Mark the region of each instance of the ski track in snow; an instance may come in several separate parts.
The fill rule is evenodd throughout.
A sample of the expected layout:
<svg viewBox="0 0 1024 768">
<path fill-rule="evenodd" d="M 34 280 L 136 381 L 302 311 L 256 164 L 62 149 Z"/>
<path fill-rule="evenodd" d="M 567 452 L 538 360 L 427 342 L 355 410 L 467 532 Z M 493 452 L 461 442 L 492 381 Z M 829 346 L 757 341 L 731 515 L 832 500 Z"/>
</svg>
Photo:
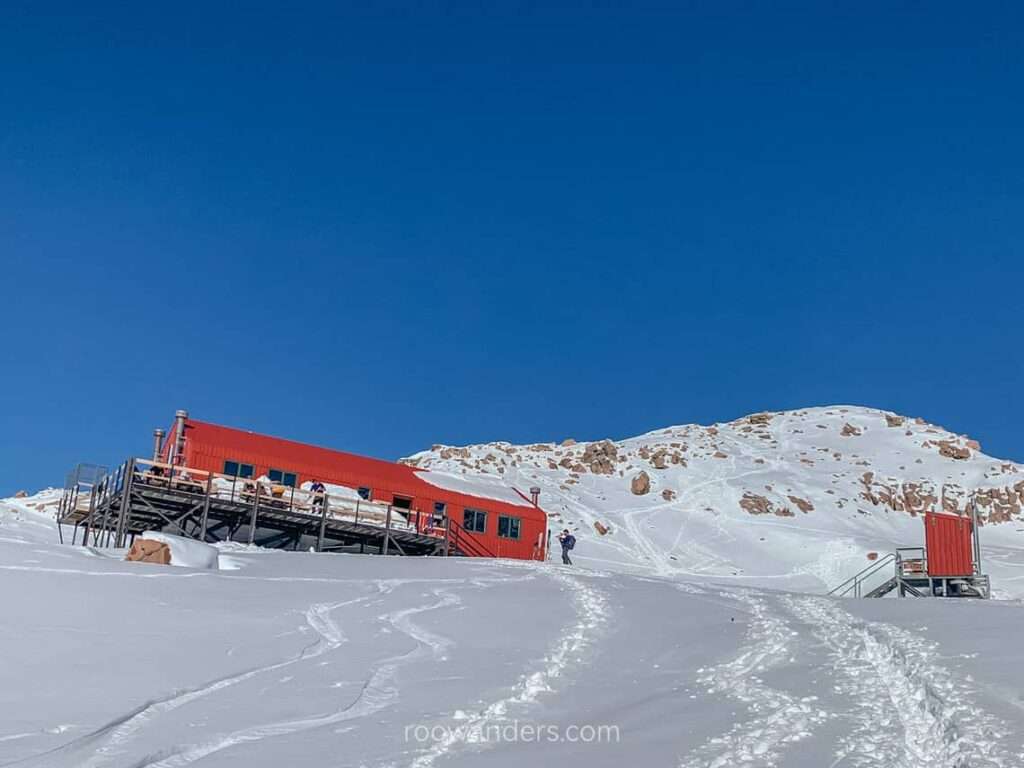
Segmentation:
<svg viewBox="0 0 1024 768">
<path fill-rule="evenodd" d="M 317 632 L 318 638 L 293 658 L 255 668 L 210 682 L 196 688 L 175 692 L 164 698 L 151 700 L 109 723 L 68 743 L 47 752 L 3 765 L 33 764 L 43 758 L 61 752 L 69 752 L 103 739 L 103 745 L 81 763 L 82 768 L 95 768 L 110 762 L 124 751 L 123 747 L 143 728 L 157 717 L 212 694 L 266 673 L 278 670 L 318 657 L 340 646 L 344 641 L 344 634 L 331 618 L 331 612 L 345 606 L 366 602 L 389 591 L 389 585 L 381 584 L 379 593 L 332 604 L 322 603 L 313 604 L 305 612 L 306 623 Z"/>
<path fill-rule="evenodd" d="M 706 687 L 709 694 L 725 694 L 744 704 L 755 717 L 735 724 L 727 733 L 712 738 L 682 759 L 679 764 L 681 768 L 731 768 L 736 765 L 751 766 L 774 766 L 785 746 L 810 736 L 814 729 L 830 716 L 818 706 L 816 697 L 798 697 L 765 684 L 757 673 L 781 664 L 791 657 L 789 647 L 798 633 L 762 599 L 744 593 L 726 592 L 723 597 L 739 601 L 748 607 L 752 617 L 746 635 L 746 643 L 730 661 L 698 671 L 698 681 Z"/>
<path fill-rule="evenodd" d="M 437 587 L 433 593 L 440 598 L 434 603 L 392 612 L 380 618 L 415 641 L 415 647 L 410 651 L 384 659 L 377 664 L 355 698 L 329 715 L 277 722 L 241 729 L 200 744 L 189 745 L 149 756 L 133 764 L 131 768 L 178 768 L 189 765 L 212 754 L 237 745 L 328 726 L 367 716 L 383 709 L 398 699 L 398 690 L 395 680 L 397 671 L 402 667 L 417 662 L 426 654 L 438 659 L 451 644 L 450 640 L 416 625 L 410 618 L 417 614 L 458 605 L 461 601 L 458 595 Z M 312 627 L 319 632 L 320 628 L 315 623 Z M 330 638 L 323 638 L 330 644 Z"/>
<path fill-rule="evenodd" d="M 453 752 L 459 744 L 472 745 L 482 749 L 488 744 L 482 737 L 488 727 L 506 722 L 510 712 L 517 712 L 537 701 L 541 695 L 555 691 L 558 680 L 565 677 L 571 666 L 582 662 L 582 656 L 608 621 L 610 612 L 605 596 L 584 577 L 576 576 L 559 569 L 548 571 L 548 575 L 560 582 L 571 593 L 576 614 L 575 621 L 564 630 L 542 661 L 542 667 L 523 675 L 506 696 L 492 702 L 482 709 L 463 713 L 446 735 L 411 763 L 411 768 L 429 768 L 439 759 Z"/>
<path fill-rule="evenodd" d="M 838 678 L 834 690 L 853 703 L 853 730 L 841 739 L 833 766 L 885 766 L 889 768 L 998 768 L 1021 765 L 1021 755 L 1012 758 L 999 741 L 1009 733 L 1002 722 L 976 705 L 971 687 L 941 664 L 935 644 L 897 627 L 855 618 L 830 599 L 787 596 L 783 602 L 794 615 L 814 627 L 815 636 L 830 652 Z"/>
</svg>

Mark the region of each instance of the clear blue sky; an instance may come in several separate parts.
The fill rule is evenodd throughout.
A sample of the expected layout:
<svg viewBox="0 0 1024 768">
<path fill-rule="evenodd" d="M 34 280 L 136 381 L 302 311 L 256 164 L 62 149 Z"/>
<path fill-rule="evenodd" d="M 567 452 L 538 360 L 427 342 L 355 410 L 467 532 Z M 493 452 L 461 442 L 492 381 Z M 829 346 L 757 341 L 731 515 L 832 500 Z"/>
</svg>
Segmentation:
<svg viewBox="0 0 1024 768">
<path fill-rule="evenodd" d="M 349 8 L 339 2 L 280 9 L 229 5 L 7 5 L 0 19 L 0 430 L 0 494 L 59 482 L 75 460 L 110 462 L 148 449 L 151 431 L 183 406 L 201 418 L 394 459 L 437 442 L 622 437 L 673 423 L 727 420 L 748 412 L 841 402 L 865 404 L 921 416 L 976 437 L 990 453 L 1023 460 L 1021 331 L 1024 241 L 1024 18 L 1013 4 L 707 3 L 672 9 L 522 4 L 488 12 L 452 3 Z"/>
</svg>

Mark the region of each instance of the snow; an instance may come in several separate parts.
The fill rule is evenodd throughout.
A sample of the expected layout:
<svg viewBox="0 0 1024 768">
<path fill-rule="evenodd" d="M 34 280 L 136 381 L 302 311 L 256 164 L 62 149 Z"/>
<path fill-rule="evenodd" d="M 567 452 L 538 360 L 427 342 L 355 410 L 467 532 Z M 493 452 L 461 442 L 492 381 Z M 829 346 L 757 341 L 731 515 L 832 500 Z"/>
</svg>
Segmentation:
<svg viewBox="0 0 1024 768">
<path fill-rule="evenodd" d="M 113 766 L 400 766 L 643 765 L 820 768 L 831 765 L 945 768 L 1024 765 L 1019 695 L 1024 679 L 1015 651 L 1024 616 L 1019 601 L 843 600 L 701 580 L 645 576 L 527 562 L 295 553 L 230 547 L 240 570 L 222 571 L 146 566 L 94 555 L 84 548 L 3 538 L 0 542 L 0 610 L 5 619 L 0 639 L 0 764 L 78 768 Z M 579 742 L 580 726 L 614 728 L 604 741 Z"/>
<path fill-rule="evenodd" d="M 903 477 L 958 484 L 963 489 L 1006 486 L 1016 472 L 974 450 L 967 460 L 936 458 L 921 442 L 947 438 L 928 424 L 884 433 L 879 412 L 834 408 L 775 416 L 765 439 L 745 433 L 741 421 L 715 428 L 681 427 L 619 442 L 622 475 L 549 469 L 547 458 L 579 460 L 586 447 L 488 445 L 441 457 L 441 448 L 413 458 L 472 484 L 541 485 L 547 504 L 582 538 L 574 555 L 585 567 L 461 558 L 409 558 L 273 551 L 237 544 L 217 545 L 221 570 L 124 563 L 122 552 L 58 544 L 53 515 L 59 491 L 0 503 L 0 764 L 51 768 L 345 766 L 675 766 L 686 768 L 875 768 L 1018 768 L 1024 764 L 1023 672 L 1016 641 L 1024 628 L 1024 602 L 1015 597 L 1000 600 L 836 599 L 821 594 L 873 550 L 920 541 L 920 518 L 856 497 L 862 460 L 882 476 L 913 466 Z M 984 526 L 983 543 L 998 595 L 1020 595 L 1021 523 L 1013 514 L 1008 521 Z M 737 501 L 766 484 L 765 497 L 777 504 L 795 494 L 815 507 L 791 516 L 751 515 Z M 685 440 L 688 465 L 656 469 L 640 450 Z M 652 477 L 652 493 L 634 497 L 628 482 L 642 468 Z M 799 462 L 813 446 L 839 450 L 824 466 Z M 860 438 L 838 434 L 846 422 L 863 429 Z M 595 519 L 612 527 L 605 537 L 592 531 Z"/>
<path fill-rule="evenodd" d="M 519 506 L 532 507 L 532 503 L 514 489 L 500 479 L 483 476 L 469 477 L 448 472 L 427 470 L 417 473 L 421 479 L 437 487 L 450 491 L 492 499 Z M 523 492 L 528 494 L 528 488 Z"/>
</svg>

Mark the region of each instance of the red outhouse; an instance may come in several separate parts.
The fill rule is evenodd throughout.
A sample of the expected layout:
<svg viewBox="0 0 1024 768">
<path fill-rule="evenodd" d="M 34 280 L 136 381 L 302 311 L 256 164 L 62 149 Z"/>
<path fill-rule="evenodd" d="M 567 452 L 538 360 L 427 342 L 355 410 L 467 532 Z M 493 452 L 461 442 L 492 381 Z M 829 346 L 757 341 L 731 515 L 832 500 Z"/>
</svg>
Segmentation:
<svg viewBox="0 0 1024 768">
<path fill-rule="evenodd" d="M 974 574 L 973 537 L 973 527 L 971 519 L 955 515 L 932 512 L 927 512 L 925 516 L 927 564 L 928 576 L 939 577 L 970 576 Z"/>
<path fill-rule="evenodd" d="M 495 556 L 522 559 L 544 559 L 547 533 L 547 514 L 517 489 L 499 486 L 485 493 L 473 493 L 475 486 L 470 482 L 400 464 L 196 420 L 179 410 L 178 416 L 159 452 L 163 462 L 237 478 L 257 478 L 265 476 L 275 483 L 297 487 L 306 482 L 316 480 L 353 489 L 363 498 L 417 513 L 416 519 L 448 518 L 460 527 L 459 535 L 467 535 L 481 545 L 477 552 Z"/>
</svg>

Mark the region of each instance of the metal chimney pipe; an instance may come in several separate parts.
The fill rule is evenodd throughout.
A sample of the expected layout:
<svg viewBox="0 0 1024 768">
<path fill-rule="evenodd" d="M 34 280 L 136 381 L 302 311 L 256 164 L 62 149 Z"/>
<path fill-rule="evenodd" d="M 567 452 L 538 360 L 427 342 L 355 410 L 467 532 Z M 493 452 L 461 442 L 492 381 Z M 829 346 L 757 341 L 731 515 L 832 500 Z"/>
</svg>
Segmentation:
<svg viewBox="0 0 1024 768">
<path fill-rule="evenodd" d="M 539 496 L 541 489 L 536 486 L 532 486 L 530 490 L 531 499 L 533 506 L 537 507 L 539 504 Z"/>
<path fill-rule="evenodd" d="M 165 433 L 164 429 L 156 428 L 153 434 L 154 438 L 153 453 L 152 459 L 154 462 L 159 461 Z"/>
<path fill-rule="evenodd" d="M 188 412 L 185 410 L 177 410 L 175 414 L 175 422 L 172 449 L 169 463 L 173 465 L 178 464 L 184 451 L 185 435 L 185 423 L 188 418 Z"/>
</svg>

